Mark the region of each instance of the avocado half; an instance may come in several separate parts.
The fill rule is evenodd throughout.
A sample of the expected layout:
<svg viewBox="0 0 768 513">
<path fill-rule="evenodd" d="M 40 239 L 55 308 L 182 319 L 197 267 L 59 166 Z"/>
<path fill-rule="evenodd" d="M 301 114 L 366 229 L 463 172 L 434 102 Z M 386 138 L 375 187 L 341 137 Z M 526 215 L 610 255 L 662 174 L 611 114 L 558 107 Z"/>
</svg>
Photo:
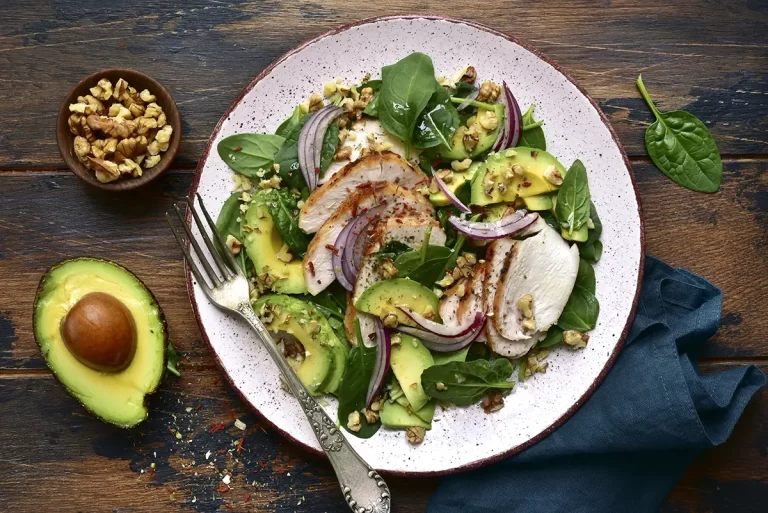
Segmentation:
<svg viewBox="0 0 768 513">
<path fill-rule="evenodd" d="M 49 269 L 40 281 L 35 300 L 33 319 L 35 339 L 48 366 L 64 388 L 88 410 L 103 421 L 126 428 L 135 426 L 148 416 L 147 399 L 158 387 L 163 378 L 166 366 L 167 344 L 167 328 L 164 314 L 152 293 L 132 272 L 114 262 L 92 258 L 78 258 L 63 261 Z M 133 357 L 126 367 L 118 372 L 101 372 L 86 365 L 73 355 L 65 343 L 61 328 L 62 322 L 75 304 L 86 295 L 95 292 L 106 293 L 121 301 L 131 314 L 135 325 L 136 347 Z"/>
</svg>

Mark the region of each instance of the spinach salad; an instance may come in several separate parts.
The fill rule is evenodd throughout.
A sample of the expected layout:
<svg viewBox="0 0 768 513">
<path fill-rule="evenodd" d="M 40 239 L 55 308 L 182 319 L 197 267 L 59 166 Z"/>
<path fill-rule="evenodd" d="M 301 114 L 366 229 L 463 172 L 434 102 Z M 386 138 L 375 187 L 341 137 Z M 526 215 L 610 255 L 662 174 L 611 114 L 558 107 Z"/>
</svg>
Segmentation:
<svg viewBox="0 0 768 513">
<path fill-rule="evenodd" d="M 430 56 L 416 52 L 380 70 L 380 80 L 368 75 L 352 86 L 337 79 L 296 107 L 274 134 L 241 133 L 224 138 L 218 145 L 218 154 L 234 172 L 234 192 L 221 209 L 216 228 L 250 279 L 253 307 L 310 394 L 337 396 L 339 424 L 356 437 L 372 437 L 380 427 L 405 430 L 408 442 L 419 443 L 431 428 L 436 407 L 469 407 L 478 403 L 489 414 L 503 407 L 507 395 L 517 383 L 547 369 L 547 353 L 558 344 L 574 351 L 585 347 L 600 314 L 593 266 L 600 258 L 602 225 L 590 194 L 587 169 L 578 159 L 566 167 L 547 151 L 544 122 L 534 118 L 534 104 L 523 113 L 509 87 L 487 79 L 476 85 L 477 70 L 466 66 L 452 78 L 437 76 Z"/>
</svg>

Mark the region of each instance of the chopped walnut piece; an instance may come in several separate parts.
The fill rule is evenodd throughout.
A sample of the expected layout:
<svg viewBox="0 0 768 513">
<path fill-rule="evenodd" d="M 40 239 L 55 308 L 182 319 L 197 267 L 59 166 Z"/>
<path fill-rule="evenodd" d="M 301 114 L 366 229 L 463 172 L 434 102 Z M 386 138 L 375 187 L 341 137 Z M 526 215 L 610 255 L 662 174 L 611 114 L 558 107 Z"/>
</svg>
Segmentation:
<svg viewBox="0 0 768 513">
<path fill-rule="evenodd" d="M 393 314 L 387 314 L 384 318 L 382 322 L 383 322 L 384 327 L 391 328 L 395 328 L 398 324 L 398 319 L 397 315 Z"/>
<path fill-rule="evenodd" d="M 119 163 L 126 158 L 130 159 L 146 153 L 148 145 L 146 137 L 142 136 L 122 139 L 117 143 L 114 151 L 115 155 L 115 161 Z"/>
<path fill-rule="evenodd" d="M 589 335 L 585 333 L 575 330 L 567 330 L 562 333 L 563 342 L 567 345 L 572 347 L 576 349 L 582 349 L 586 346 L 589 339 Z"/>
<path fill-rule="evenodd" d="M 472 159 L 467 158 L 460 161 L 459 160 L 455 160 L 451 162 L 451 168 L 455 171 L 463 171 L 468 169 L 472 163 Z"/>
<path fill-rule="evenodd" d="M 114 100 L 120 101 L 126 93 L 128 84 L 124 79 L 120 78 L 115 84 L 112 96 Z"/>
<path fill-rule="evenodd" d="M 336 161 L 345 160 L 349 160 L 352 154 L 352 147 L 348 146 L 343 146 L 338 149 L 334 155 L 333 159 Z"/>
<path fill-rule="evenodd" d="M 119 122 L 108 117 L 91 114 L 86 117 L 88 126 L 95 131 L 99 131 L 110 137 L 126 138 L 131 136 L 136 127 L 136 123 L 133 121 L 128 121 Z"/>
<path fill-rule="evenodd" d="M 241 250 L 242 244 L 239 240 L 230 234 L 228 234 L 225 243 L 231 254 L 235 255 L 239 254 Z"/>
<path fill-rule="evenodd" d="M 460 79 L 461 82 L 465 82 L 471 84 L 475 82 L 477 76 L 476 69 L 472 66 L 468 66 Z"/>
<path fill-rule="evenodd" d="M 406 436 L 409 443 L 413 444 L 417 444 L 421 443 L 424 439 L 426 431 L 425 428 L 416 426 L 406 427 Z"/>
<path fill-rule="evenodd" d="M 156 100 L 156 96 L 150 93 L 150 91 L 146 89 L 143 89 L 139 95 L 141 99 L 145 102 L 149 103 L 157 101 Z"/>
<path fill-rule="evenodd" d="M 120 171 L 117 164 L 113 162 L 95 158 L 89 156 L 87 159 L 93 169 L 94 169 L 97 180 L 102 183 L 107 183 L 115 180 L 120 177 Z"/>
<path fill-rule="evenodd" d="M 143 165 L 145 169 L 148 169 L 153 167 L 158 164 L 161 159 L 161 155 L 153 155 L 146 157 L 143 161 Z"/>
<path fill-rule="evenodd" d="M 372 424 L 376 423 L 379 419 L 379 414 L 371 409 L 362 410 L 367 422 L 370 424 Z"/>
<path fill-rule="evenodd" d="M 83 160 L 90 151 L 91 147 L 90 143 L 85 138 L 80 136 L 76 136 L 74 140 L 74 150 L 76 155 L 79 159 Z"/>
<path fill-rule="evenodd" d="M 309 96 L 309 104 L 308 106 L 309 112 L 314 112 L 318 110 L 323 107 L 323 97 L 315 93 L 314 93 Z"/>
<path fill-rule="evenodd" d="M 503 397 L 501 393 L 497 391 L 490 391 L 485 399 L 481 402 L 481 406 L 487 415 L 488 414 L 499 410 L 504 407 L 504 401 Z"/>
<path fill-rule="evenodd" d="M 559 170 L 553 165 L 549 165 L 544 171 L 543 174 L 544 178 L 552 184 L 556 186 L 562 185 L 563 181 L 563 177 Z"/>
<path fill-rule="evenodd" d="M 479 102 L 483 102 L 490 103 L 495 102 L 498 98 L 502 90 L 500 86 L 491 81 L 484 81 L 481 85 L 478 95 L 476 99 Z"/>
<path fill-rule="evenodd" d="M 357 432 L 361 431 L 362 425 L 360 413 L 361 412 L 355 411 L 348 415 L 347 423 L 347 427 L 350 431 Z"/>
</svg>

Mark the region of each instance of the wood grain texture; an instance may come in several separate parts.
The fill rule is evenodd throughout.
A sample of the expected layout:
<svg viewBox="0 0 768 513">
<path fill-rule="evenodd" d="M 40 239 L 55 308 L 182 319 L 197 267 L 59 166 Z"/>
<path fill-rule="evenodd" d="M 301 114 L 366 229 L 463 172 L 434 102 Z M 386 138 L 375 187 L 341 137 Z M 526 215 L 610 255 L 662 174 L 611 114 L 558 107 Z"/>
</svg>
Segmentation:
<svg viewBox="0 0 768 513">
<path fill-rule="evenodd" d="M 707 277 L 724 290 L 723 324 L 703 352 L 705 372 L 754 361 L 767 371 L 768 237 L 768 5 L 758 0 L 719 2 L 546 1 L 536 2 L 490 0 L 486 3 L 391 0 L 365 4 L 329 1 L 244 1 L 163 3 L 140 0 L 122 4 L 66 0 L 56 2 L 10 0 L 3 3 L 0 42 L 0 282 L 0 511 L 122 512 L 195 511 L 345 512 L 330 466 L 295 447 L 261 425 L 225 383 L 202 340 L 189 305 L 180 255 L 169 235 L 163 216 L 174 200 L 188 194 L 193 169 L 212 129 L 231 102 L 258 72 L 296 44 L 342 24 L 371 16 L 412 13 L 468 18 L 528 41 L 569 71 L 602 106 L 633 162 L 644 210 L 648 253 Z M 61 388 L 46 369 L 32 336 L 31 311 L 37 283 L 44 270 L 60 259 L 86 255 L 112 259 L 132 269 L 154 291 L 168 318 L 171 339 L 182 354 L 182 379 L 169 378 L 152 399 L 150 420 L 134 430 L 118 430 L 93 419 Z M 155 77 L 173 93 L 182 115 L 184 139 L 174 170 L 146 189 L 118 197 L 89 189 L 63 168 L 54 137 L 56 111 L 70 87 L 91 71 L 118 66 L 138 69 Z M 765 511 L 768 495 L 768 391 L 756 395 L 727 444 L 701 455 L 672 492 L 661 513 L 754 513 Z M 653 119 L 633 85 L 640 72 L 660 110 L 687 109 L 703 120 L 711 130 L 726 161 L 722 191 L 714 195 L 694 194 L 667 181 L 647 160 L 642 134 Z M 438 480 L 389 478 L 397 513 L 422 513 Z M 236 417 L 248 424 L 245 433 L 232 426 Z M 232 475 L 228 491 L 221 487 L 224 472 Z"/>
<path fill-rule="evenodd" d="M 153 76 L 168 88 L 182 112 L 184 140 L 178 162 L 195 163 L 216 122 L 239 92 L 264 67 L 297 44 L 343 23 L 379 15 L 413 13 L 460 17 L 477 21 L 532 43 L 569 71 L 604 108 L 630 156 L 645 156 L 642 133 L 652 117 L 633 85 L 639 73 L 644 73 L 647 86 L 662 110 L 682 108 L 692 111 L 710 127 L 724 155 L 758 154 L 768 151 L 768 46 L 763 36 L 768 30 L 768 14 L 762 1 L 707 2 L 649 2 L 538 1 L 535 8 L 523 0 L 485 3 L 394 0 L 359 4 L 335 0 L 321 2 L 222 2 L 188 1 L 181 4 L 139 0 L 123 4 L 67 1 L 55 3 L 14 0 L 4 3 L 0 43 L 0 99 L 5 103 L 0 115 L 0 165 L 55 165 L 61 161 L 54 141 L 55 109 L 72 85 L 91 72 L 108 67 L 132 67 Z"/>
</svg>

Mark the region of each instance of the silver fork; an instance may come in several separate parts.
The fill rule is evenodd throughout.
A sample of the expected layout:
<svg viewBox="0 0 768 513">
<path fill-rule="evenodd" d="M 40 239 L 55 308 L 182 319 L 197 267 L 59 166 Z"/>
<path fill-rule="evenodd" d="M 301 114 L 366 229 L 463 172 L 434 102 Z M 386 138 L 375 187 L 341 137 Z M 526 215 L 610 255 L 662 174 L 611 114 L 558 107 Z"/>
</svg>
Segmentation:
<svg viewBox="0 0 768 513">
<path fill-rule="evenodd" d="M 290 390 L 299 402 L 321 446 L 328 457 L 338 478 L 344 498 L 354 513 L 389 513 L 391 504 L 390 492 L 386 483 L 372 467 L 365 462 L 348 443 L 341 431 L 309 393 L 278 350 L 269 333 L 252 309 L 249 298 L 249 285 L 247 279 L 217 232 L 215 224 L 205 208 L 201 198 L 197 193 L 200 208 L 209 228 L 222 251 L 218 251 L 195 209 L 194 200 L 186 199 L 187 207 L 191 212 L 202 239 L 214 261 L 213 266 L 186 223 L 178 205 L 174 203 L 174 209 L 187 236 L 186 241 L 174 226 L 170 213 L 165 213 L 168 223 L 198 284 L 210 301 L 222 310 L 239 315 L 253 328 L 259 340 L 279 369 Z M 202 272 L 190 254 L 187 241 L 195 251 L 202 266 Z"/>
</svg>

